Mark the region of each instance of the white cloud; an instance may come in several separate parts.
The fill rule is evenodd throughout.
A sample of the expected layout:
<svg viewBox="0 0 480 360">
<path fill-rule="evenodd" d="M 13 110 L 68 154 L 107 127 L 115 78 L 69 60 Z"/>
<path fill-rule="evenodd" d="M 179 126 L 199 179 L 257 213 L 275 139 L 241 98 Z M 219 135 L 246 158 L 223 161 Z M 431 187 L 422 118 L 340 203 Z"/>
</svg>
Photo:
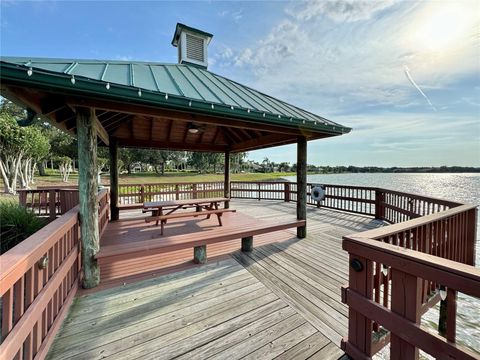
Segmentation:
<svg viewBox="0 0 480 360">
<path fill-rule="evenodd" d="M 221 11 L 216 14 L 220 17 L 229 17 L 236 23 L 240 22 L 241 19 L 242 21 L 243 15 L 243 9 L 240 9 L 236 11 L 226 10 Z"/>
<path fill-rule="evenodd" d="M 369 19 L 376 13 L 393 5 L 394 1 L 390 0 L 381 1 L 377 0 L 372 1 L 350 0 L 334 0 L 330 1 L 320 0 L 309 0 L 311 1 L 298 2 L 286 9 L 286 13 L 297 19 L 303 21 L 322 16 L 325 16 L 337 22 L 352 22 Z"/>
<path fill-rule="evenodd" d="M 478 49 L 467 32 L 461 41 L 442 52 L 420 49 L 409 41 L 411 34 L 429 11 L 434 13 L 437 5 L 442 7 L 444 3 L 401 3 L 392 7 L 392 1 L 381 2 L 341 1 L 337 2 L 304 2 L 293 5 L 294 14 L 289 6 L 288 16 L 280 21 L 264 37 L 237 50 L 232 50 L 234 55 L 228 57 L 228 66 L 235 65 L 237 73 L 252 86 L 328 117 L 343 111 L 350 106 L 357 106 L 362 103 L 364 107 L 383 106 L 400 107 L 412 103 L 417 95 L 403 72 L 406 65 L 415 75 L 415 81 L 422 89 L 443 89 L 458 78 L 479 70 Z M 331 17 L 335 10 L 349 19 L 339 25 L 318 17 L 321 12 Z M 347 22 L 353 19 L 365 19 L 365 21 Z M 425 101 L 424 109 L 432 111 Z M 440 109 L 446 104 L 438 103 Z M 377 16 L 383 8 L 382 16 Z"/>
<path fill-rule="evenodd" d="M 131 61 L 133 59 L 132 56 L 121 55 L 117 55 L 116 58 L 117 60 L 124 61 Z"/>
</svg>

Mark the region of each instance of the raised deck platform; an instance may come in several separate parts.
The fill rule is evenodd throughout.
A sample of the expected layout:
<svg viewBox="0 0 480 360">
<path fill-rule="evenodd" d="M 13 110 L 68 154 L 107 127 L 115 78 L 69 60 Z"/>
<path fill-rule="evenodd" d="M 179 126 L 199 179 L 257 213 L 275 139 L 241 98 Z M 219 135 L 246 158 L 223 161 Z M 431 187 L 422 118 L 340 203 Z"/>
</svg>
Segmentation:
<svg viewBox="0 0 480 360">
<path fill-rule="evenodd" d="M 341 250 L 341 235 L 380 226 L 381 222 L 366 217 L 322 209 L 308 208 L 308 238 L 298 240 L 290 230 L 264 235 L 256 239 L 254 252 L 247 254 L 235 251 L 239 243 L 218 250 L 222 257 L 210 260 L 209 264 L 201 266 L 179 261 L 173 268 L 166 266 L 160 273 L 170 273 L 137 282 L 129 282 L 137 278 L 127 279 L 128 284 L 78 296 L 49 353 L 49 359 L 144 358 L 167 359 L 176 357 L 188 359 L 235 359 L 240 358 L 263 359 L 279 358 L 286 359 L 336 359 L 343 356 L 340 346 L 340 339 L 347 334 L 347 307 L 340 301 L 340 287 L 347 282 L 347 254 Z M 295 208 L 294 203 L 235 200 L 231 206 L 260 220 L 290 218 Z M 225 254 L 235 250 L 231 257 Z"/>
</svg>

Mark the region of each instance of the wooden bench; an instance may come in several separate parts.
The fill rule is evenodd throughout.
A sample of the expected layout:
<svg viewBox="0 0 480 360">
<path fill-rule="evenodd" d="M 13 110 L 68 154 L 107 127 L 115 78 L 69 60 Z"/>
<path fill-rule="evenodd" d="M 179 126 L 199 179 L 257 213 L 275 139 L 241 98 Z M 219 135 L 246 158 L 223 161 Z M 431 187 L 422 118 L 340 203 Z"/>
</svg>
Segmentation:
<svg viewBox="0 0 480 360">
<path fill-rule="evenodd" d="M 135 203 L 131 204 L 119 204 L 118 207 L 119 211 L 121 211 L 126 210 L 126 211 L 130 210 L 143 209 L 143 203 Z"/>
<path fill-rule="evenodd" d="M 163 215 L 150 216 L 144 219 L 146 223 L 155 221 L 157 225 L 160 220 L 161 226 L 161 235 L 165 234 L 164 233 L 164 226 L 167 220 L 171 219 L 191 217 L 195 217 L 205 215 L 209 218 L 211 214 L 217 215 L 219 226 L 223 226 L 222 222 L 221 217 L 225 212 L 236 212 L 236 209 L 217 209 L 213 210 L 210 210 L 193 212 L 175 213 Z"/>
<path fill-rule="evenodd" d="M 135 242 L 127 244 L 102 246 L 95 258 L 100 261 L 108 259 L 111 261 L 119 261 L 168 252 L 190 248 L 194 249 L 193 259 L 195 263 L 205 263 L 207 259 L 207 245 L 233 240 L 242 239 L 241 250 L 245 252 L 249 252 L 253 250 L 253 237 L 257 235 L 298 227 L 305 226 L 305 220 L 289 220 L 291 221 L 273 222 L 259 221 L 256 223 L 249 223 L 241 226 L 231 227 L 226 227 L 213 231 L 204 231 L 167 237 L 156 238 L 149 240 Z"/>
</svg>

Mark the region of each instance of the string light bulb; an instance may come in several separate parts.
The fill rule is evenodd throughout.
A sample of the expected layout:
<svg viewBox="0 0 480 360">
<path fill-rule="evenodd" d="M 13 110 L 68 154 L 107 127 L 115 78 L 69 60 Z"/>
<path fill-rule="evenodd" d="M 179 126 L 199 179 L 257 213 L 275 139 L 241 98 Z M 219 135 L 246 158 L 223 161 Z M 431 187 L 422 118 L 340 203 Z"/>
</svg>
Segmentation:
<svg viewBox="0 0 480 360">
<path fill-rule="evenodd" d="M 106 85 L 106 89 L 109 90 L 110 88 L 110 83 L 107 83 Z"/>
<path fill-rule="evenodd" d="M 382 265 L 382 274 L 386 277 L 388 274 L 388 267 L 386 265 Z"/>
<path fill-rule="evenodd" d="M 27 71 L 27 75 L 30 76 L 32 76 L 33 72 L 33 70 L 31 66 Z"/>
<path fill-rule="evenodd" d="M 190 108 L 192 105 L 192 101 L 190 100 L 188 105 L 189 105 Z"/>
<path fill-rule="evenodd" d="M 138 96 L 141 97 L 142 96 L 142 92 L 141 89 L 138 89 Z"/>
<path fill-rule="evenodd" d="M 76 81 L 74 75 L 72 75 L 71 79 L 71 83 L 74 84 L 75 84 Z"/>
<path fill-rule="evenodd" d="M 165 95 L 165 100 L 168 100 L 169 97 L 167 92 Z"/>
<path fill-rule="evenodd" d="M 443 285 L 441 285 L 439 289 L 440 296 L 442 301 L 446 300 L 447 296 L 447 291 L 445 286 Z"/>
</svg>

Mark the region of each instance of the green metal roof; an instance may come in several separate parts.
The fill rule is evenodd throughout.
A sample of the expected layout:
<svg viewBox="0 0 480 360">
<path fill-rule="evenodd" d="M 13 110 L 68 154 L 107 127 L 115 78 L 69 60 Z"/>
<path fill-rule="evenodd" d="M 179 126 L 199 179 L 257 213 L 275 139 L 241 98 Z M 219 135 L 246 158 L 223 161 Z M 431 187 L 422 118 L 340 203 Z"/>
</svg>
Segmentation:
<svg viewBox="0 0 480 360">
<path fill-rule="evenodd" d="M 307 129 L 337 135 L 349 132 L 351 129 L 299 108 L 204 69 L 189 65 L 120 61 L 40 58 L 1 57 L 0 80 L 58 89 L 69 92 L 76 91 L 136 102 L 182 110 L 195 111 L 210 115 L 216 115 Z"/>
</svg>

